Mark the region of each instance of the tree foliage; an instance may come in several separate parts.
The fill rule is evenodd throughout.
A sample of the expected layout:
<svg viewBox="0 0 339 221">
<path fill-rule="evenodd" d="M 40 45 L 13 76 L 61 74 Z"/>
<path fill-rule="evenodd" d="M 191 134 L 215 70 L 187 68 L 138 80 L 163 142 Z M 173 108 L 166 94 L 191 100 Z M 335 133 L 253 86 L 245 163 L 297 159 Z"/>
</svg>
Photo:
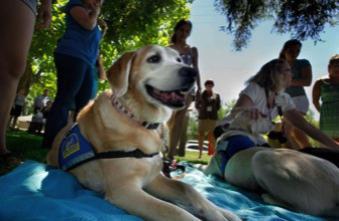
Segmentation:
<svg viewBox="0 0 339 221">
<path fill-rule="evenodd" d="M 114 0 L 116 1 L 106 0 L 103 6 L 102 12 L 100 17 L 105 20 L 108 26 L 108 31 L 101 43 L 101 52 L 106 68 L 120 55 L 124 52 L 129 50 L 133 50 L 147 44 L 154 44 L 167 45 L 175 23 L 182 18 L 187 18 L 189 14 L 188 0 L 142 0 Z M 34 34 L 30 52 L 27 64 L 27 70 L 21 81 L 19 88 L 25 88 L 29 93 L 28 100 L 29 100 L 41 93 L 44 88 L 49 88 L 53 95 L 56 89 L 56 74 L 53 56 L 57 41 L 62 35 L 65 29 L 65 15 L 63 11 L 64 7 L 68 0 L 58 0 L 53 6 L 53 14 L 51 26 L 48 30 L 36 30 Z M 104 83 L 100 88 L 106 88 Z"/>
<path fill-rule="evenodd" d="M 258 23 L 269 18 L 275 20 L 273 30 L 279 33 L 290 33 L 292 37 L 301 40 L 312 39 L 316 42 L 321 40 L 320 34 L 323 32 L 326 25 L 334 26 L 338 23 L 339 17 L 339 0 L 215 0 L 215 7 L 220 13 L 226 17 L 227 26 L 222 26 L 221 30 L 234 35 L 234 46 L 238 51 L 248 44 L 247 43 L 251 37 L 251 33 Z"/>
</svg>

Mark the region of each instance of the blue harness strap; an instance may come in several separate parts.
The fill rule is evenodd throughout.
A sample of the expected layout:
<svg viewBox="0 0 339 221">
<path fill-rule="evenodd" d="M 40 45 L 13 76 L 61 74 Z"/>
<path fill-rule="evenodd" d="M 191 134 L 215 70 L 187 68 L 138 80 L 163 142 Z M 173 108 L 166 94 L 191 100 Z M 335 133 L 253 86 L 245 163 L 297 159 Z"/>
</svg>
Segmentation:
<svg viewBox="0 0 339 221">
<path fill-rule="evenodd" d="M 127 158 L 129 157 L 134 158 L 150 158 L 155 156 L 159 154 L 158 152 L 147 154 L 138 149 L 131 151 L 127 152 L 123 151 L 113 151 L 103 152 L 97 153 L 94 148 L 92 144 L 81 134 L 78 124 L 74 124 L 72 128 L 64 138 L 61 143 L 59 149 L 59 160 L 58 158 L 60 168 L 67 171 L 83 164 L 92 160 L 97 159 Z"/>
</svg>

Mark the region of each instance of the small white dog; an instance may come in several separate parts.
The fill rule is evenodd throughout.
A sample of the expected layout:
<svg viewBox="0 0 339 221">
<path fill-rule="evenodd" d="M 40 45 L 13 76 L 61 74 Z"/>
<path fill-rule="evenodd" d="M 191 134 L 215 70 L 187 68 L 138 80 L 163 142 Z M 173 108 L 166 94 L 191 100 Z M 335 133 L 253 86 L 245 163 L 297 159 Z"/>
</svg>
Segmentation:
<svg viewBox="0 0 339 221">
<path fill-rule="evenodd" d="M 249 111 L 242 111 L 236 116 L 234 121 L 230 125 L 228 132 L 224 133 L 218 140 L 218 153 L 214 155 L 204 173 L 218 175 L 225 178 L 225 180 L 234 185 L 252 190 L 264 190 L 262 197 L 265 202 L 277 205 L 301 212 L 314 215 L 330 215 L 339 216 L 339 170 L 335 165 L 328 161 L 290 149 L 279 149 L 264 147 L 253 147 L 245 148 L 236 153 L 232 156 L 227 156 L 226 150 L 227 146 L 232 142 L 230 138 L 237 136 L 240 140 L 244 140 L 244 147 L 250 142 L 260 143 L 259 133 L 272 126 L 270 122 L 266 119 L 261 117 L 257 120 L 250 119 Z M 228 160 L 226 163 L 225 156 Z"/>
</svg>

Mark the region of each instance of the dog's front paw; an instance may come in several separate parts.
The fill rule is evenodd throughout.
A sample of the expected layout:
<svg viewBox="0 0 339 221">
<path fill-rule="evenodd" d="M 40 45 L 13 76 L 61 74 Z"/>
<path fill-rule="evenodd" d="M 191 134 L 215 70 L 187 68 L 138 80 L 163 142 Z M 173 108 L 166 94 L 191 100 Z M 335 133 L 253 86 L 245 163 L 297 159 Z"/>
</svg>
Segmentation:
<svg viewBox="0 0 339 221">
<path fill-rule="evenodd" d="M 220 218 L 219 219 L 215 219 L 213 220 L 227 221 L 225 220 L 230 221 L 241 221 L 241 219 L 235 214 L 227 210 L 220 208 L 219 207 L 217 211 L 218 213 L 216 214 L 220 214 Z"/>
<path fill-rule="evenodd" d="M 202 220 L 211 221 L 241 221 L 241 219 L 235 214 L 227 210 L 217 207 L 212 207 L 214 208 L 210 208 L 206 214 L 205 212 L 205 215 Z"/>
</svg>

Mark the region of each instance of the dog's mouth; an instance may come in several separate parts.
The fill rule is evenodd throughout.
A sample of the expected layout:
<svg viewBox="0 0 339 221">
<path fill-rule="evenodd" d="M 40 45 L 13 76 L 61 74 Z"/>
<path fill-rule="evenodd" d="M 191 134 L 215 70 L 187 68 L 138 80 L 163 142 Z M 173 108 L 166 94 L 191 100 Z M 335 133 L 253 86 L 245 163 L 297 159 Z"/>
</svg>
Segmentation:
<svg viewBox="0 0 339 221">
<path fill-rule="evenodd" d="M 149 85 L 146 85 L 146 89 L 148 94 L 152 97 L 160 102 L 165 105 L 174 108 L 179 108 L 184 106 L 187 94 L 190 90 L 190 88 L 184 88 L 176 90 L 170 91 L 163 91 L 155 88 Z"/>
</svg>

